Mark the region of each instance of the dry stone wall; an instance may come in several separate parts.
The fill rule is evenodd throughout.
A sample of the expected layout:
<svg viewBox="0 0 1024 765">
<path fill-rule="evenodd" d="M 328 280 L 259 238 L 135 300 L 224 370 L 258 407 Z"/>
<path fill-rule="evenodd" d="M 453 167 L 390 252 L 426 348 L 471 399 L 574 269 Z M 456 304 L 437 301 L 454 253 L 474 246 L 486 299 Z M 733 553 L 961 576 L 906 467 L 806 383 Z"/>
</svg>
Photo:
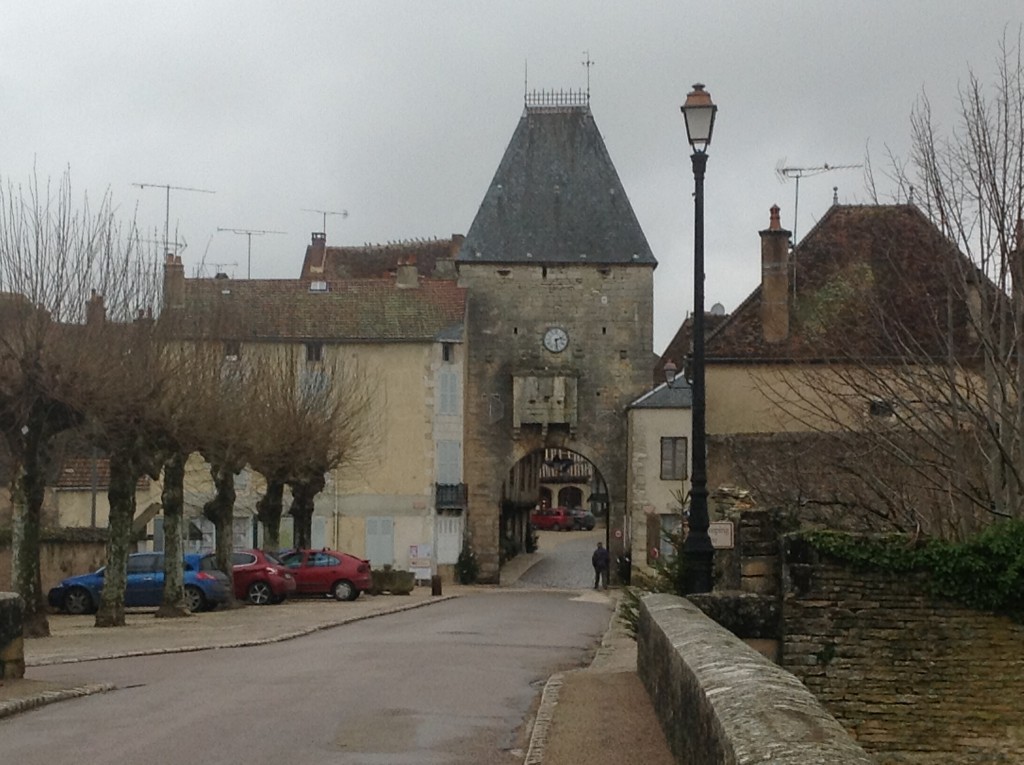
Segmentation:
<svg viewBox="0 0 1024 765">
<path fill-rule="evenodd" d="M 821 557 L 803 541 L 788 540 L 782 665 L 799 678 L 865 749 L 875 755 L 879 763 L 923 765 L 1024 762 L 1024 625 L 928 596 L 924 582 L 918 578 L 880 572 L 856 571 Z"/>
</svg>

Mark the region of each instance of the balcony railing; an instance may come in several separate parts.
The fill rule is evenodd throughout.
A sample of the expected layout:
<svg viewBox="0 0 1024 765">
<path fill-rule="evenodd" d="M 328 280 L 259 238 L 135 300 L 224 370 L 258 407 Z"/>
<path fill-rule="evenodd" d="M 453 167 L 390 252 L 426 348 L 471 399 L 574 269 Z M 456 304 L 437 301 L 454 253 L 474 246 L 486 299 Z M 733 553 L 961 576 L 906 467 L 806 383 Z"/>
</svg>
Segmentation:
<svg viewBox="0 0 1024 765">
<path fill-rule="evenodd" d="M 435 484 L 436 493 L 435 500 L 435 507 L 438 509 L 464 509 L 467 504 L 467 484 Z"/>
</svg>

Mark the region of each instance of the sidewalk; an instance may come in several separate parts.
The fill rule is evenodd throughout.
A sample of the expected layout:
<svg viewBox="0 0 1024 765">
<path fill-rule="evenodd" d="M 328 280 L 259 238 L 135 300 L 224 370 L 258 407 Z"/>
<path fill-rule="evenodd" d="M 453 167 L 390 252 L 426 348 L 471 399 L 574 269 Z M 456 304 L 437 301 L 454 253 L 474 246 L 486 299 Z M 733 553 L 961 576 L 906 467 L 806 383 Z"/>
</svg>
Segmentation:
<svg viewBox="0 0 1024 765">
<path fill-rule="evenodd" d="M 257 645 L 280 641 L 372 617 L 427 606 L 459 596 L 478 588 L 447 584 L 441 597 L 431 597 L 430 587 L 418 587 L 408 596 L 363 596 L 354 602 L 328 603 L 318 600 L 293 600 L 277 606 L 248 607 L 197 614 L 186 619 L 154 619 L 151 610 L 129 613 L 125 628 L 95 629 L 93 616 L 57 615 L 50 619 L 51 637 L 25 641 L 26 679 L 0 681 L 0 719 L 61 700 L 114 690 L 111 684 L 76 685 L 32 680 L 32 667 L 110 658 Z M 646 765 L 673 765 L 649 699 L 636 674 L 636 645 L 613 616 L 590 667 L 555 675 L 547 681 L 531 730 L 525 765 L 575 765 L 581 762 L 642 762 Z M 509 586 L 543 557 L 543 553 L 516 556 L 502 571 L 503 586 Z M 616 603 L 619 592 L 610 591 L 607 595 Z"/>
</svg>

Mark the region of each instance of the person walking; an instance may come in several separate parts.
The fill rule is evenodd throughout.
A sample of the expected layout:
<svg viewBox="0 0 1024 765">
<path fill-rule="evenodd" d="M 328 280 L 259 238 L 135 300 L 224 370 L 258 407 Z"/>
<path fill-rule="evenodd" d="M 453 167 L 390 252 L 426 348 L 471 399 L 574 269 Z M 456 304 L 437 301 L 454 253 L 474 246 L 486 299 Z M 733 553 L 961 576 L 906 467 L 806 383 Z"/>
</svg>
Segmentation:
<svg viewBox="0 0 1024 765">
<path fill-rule="evenodd" d="M 608 584 L 609 557 L 608 551 L 604 546 L 602 542 L 598 542 L 595 550 L 592 556 L 592 563 L 595 574 L 595 580 L 594 589 L 599 589 L 602 585 L 603 589 L 607 590 Z"/>
</svg>

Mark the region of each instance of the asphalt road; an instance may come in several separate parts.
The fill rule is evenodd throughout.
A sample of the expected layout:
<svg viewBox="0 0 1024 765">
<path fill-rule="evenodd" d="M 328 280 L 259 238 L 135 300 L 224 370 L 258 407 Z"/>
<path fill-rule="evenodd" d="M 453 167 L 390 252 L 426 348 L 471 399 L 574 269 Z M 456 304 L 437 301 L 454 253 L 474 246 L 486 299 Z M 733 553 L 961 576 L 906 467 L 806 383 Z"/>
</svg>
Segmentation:
<svg viewBox="0 0 1024 765">
<path fill-rule="evenodd" d="M 97 763 L 184 765 L 234 763 L 374 765 L 465 765 L 522 763 L 525 728 L 544 682 L 553 673 L 587 663 L 610 618 L 609 601 L 588 588 L 584 591 L 483 591 L 425 608 L 358 622 L 293 640 L 264 646 L 104 661 L 40 668 L 33 675 L 116 683 L 120 690 L 41 708 L 0 722 L 0 763 L 51 765 Z M 582 534 L 559 545 L 559 560 L 576 561 L 576 545 L 594 546 Z M 589 552 L 582 561 L 570 565 L 589 575 Z"/>
</svg>

